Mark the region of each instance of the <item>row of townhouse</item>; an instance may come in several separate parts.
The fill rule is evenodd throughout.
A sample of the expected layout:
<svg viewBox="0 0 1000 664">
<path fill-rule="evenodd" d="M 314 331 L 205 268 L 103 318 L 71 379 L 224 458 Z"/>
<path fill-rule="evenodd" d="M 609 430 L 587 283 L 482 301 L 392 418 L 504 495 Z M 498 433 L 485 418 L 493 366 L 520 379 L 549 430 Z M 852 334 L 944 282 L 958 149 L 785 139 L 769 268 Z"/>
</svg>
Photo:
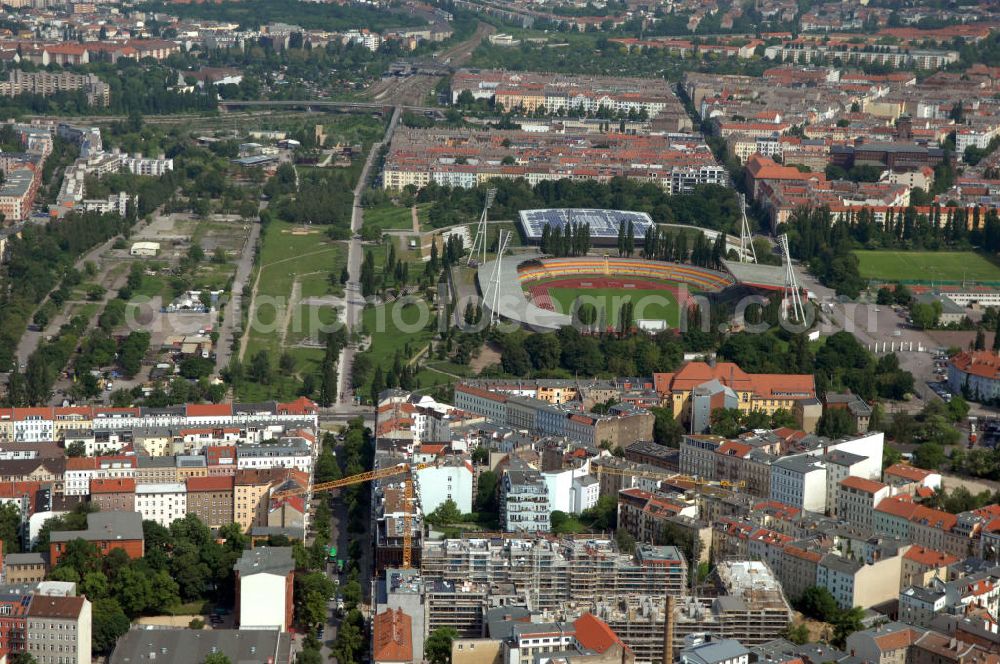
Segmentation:
<svg viewBox="0 0 1000 664">
<path fill-rule="evenodd" d="M 0 409 L 0 441 L 42 442 L 62 440 L 69 431 L 126 431 L 174 428 L 208 428 L 233 427 L 259 439 L 272 437 L 267 433 L 295 425 L 315 429 L 318 425 L 318 406 L 304 397 L 290 403 L 270 402 L 254 404 L 188 404 L 174 407 L 158 408 L 139 407 L 123 408 L 82 406 L 11 408 Z"/>
<path fill-rule="evenodd" d="M 86 597 L 76 595 L 75 584 L 42 582 L 34 584 L 5 585 L 0 587 L 0 645 L 0 657 L 27 655 L 40 664 L 91 664 L 92 616 L 92 604 Z"/>
<path fill-rule="evenodd" d="M 156 457 L 132 455 L 121 455 L 90 457 L 73 457 L 66 460 L 62 483 L 62 493 L 69 496 L 87 496 L 92 480 L 115 479 L 129 479 L 141 484 L 164 482 L 182 482 L 189 478 L 231 476 L 243 470 L 295 469 L 310 476 L 314 467 L 315 449 L 302 438 L 278 439 L 274 443 L 231 446 L 211 446 L 202 453 Z"/>
<path fill-rule="evenodd" d="M 773 60 L 779 60 L 786 63 L 805 64 L 839 61 L 850 64 L 859 64 L 880 65 L 892 68 L 906 68 L 931 70 L 943 68 L 958 61 L 959 55 L 957 51 L 919 50 L 902 49 L 891 46 L 860 48 L 844 45 L 812 43 L 789 43 L 765 47 L 764 57 Z"/>
<path fill-rule="evenodd" d="M 543 109 L 549 113 L 571 110 L 593 113 L 601 109 L 618 112 L 642 111 L 652 119 L 668 108 L 680 108 L 680 103 L 667 83 L 659 79 L 576 76 L 535 72 L 510 72 L 498 70 L 459 70 L 451 79 L 452 103 L 457 103 L 464 92 L 470 94 L 473 98 L 493 100 L 506 109 L 521 109 L 530 113 Z"/>
<path fill-rule="evenodd" d="M 694 186 L 710 184 L 725 186 L 729 184 L 727 172 L 717 161 L 701 135 L 673 134 L 667 136 L 618 133 L 595 135 L 586 133 L 556 131 L 551 127 L 543 131 L 503 130 L 441 130 L 432 132 L 402 128 L 394 134 L 384 170 L 383 186 L 387 189 L 400 189 L 412 185 L 419 188 L 435 183 L 444 186 L 470 188 L 496 178 L 513 179 L 523 178 L 533 185 L 546 181 L 565 179 L 607 181 L 617 176 L 656 184 L 672 194 L 689 193 Z"/>
<path fill-rule="evenodd" d="M 176 482 L 139 483 L 130 478 L 92 480 L 89 489 L 90 501 L 105 511 L 139 512 L 147 520 L 155 521 L 166 527 L 187 514 L 194 514 L 213 530 L 237 522 L 246 533 L 258 529 L 276 529 L 301 538 L 307 525 L 308 511 L 306 501 L 310 478 L 308 474 L 294 469 L 273 468 L 265 470 L 241 470 L 231 475 L 190 477 Z M 289 490 L 293 493 L 276 495 Z"/>
<path fill-rule="evenodd" d="M 852 475 L 871 480 L 879 479 L 881 471 L 881 451 L 884 444 L 884 433 L 871 433 L 834 441 L 797 431 L 780 429 L 746 436 L 736 441 L 712 435 L 684 435 L 680 444 L 679 468 L 681 473 L 706 479 L 738 483 L 749 494 L 813 512 L 837 514 L 837 492 L 841 481 Z"/>
<path fill-rule="evenodd" d="M 462 411 L 479 414 L 495 422 L 545 436 L 566 437 L 576 441 L 596 446 L 606 441 L 613 446 L 625 446 L 635 440 L 651 440 L 654 417 L 648 410 L 624 404 L 616 404 L 605 415 L 585 411 L 580 403 L 572 404 L 566 403 L 557 405 L 541 399 L 506 394 L 468 384 L 458 384 L 455 388 L 455 406 Z"/>
</svg>

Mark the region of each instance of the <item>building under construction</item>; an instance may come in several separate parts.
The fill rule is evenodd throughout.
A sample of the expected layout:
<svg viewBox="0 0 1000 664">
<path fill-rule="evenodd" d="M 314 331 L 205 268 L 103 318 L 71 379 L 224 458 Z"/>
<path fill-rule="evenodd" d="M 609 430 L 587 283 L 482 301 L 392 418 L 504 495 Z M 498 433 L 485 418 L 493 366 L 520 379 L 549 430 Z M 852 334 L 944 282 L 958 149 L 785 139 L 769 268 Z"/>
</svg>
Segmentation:
<svg viewBox="0 0 1000 664">
<path fill-rule="evenodd" d="M 733 638 L 748 646 L 761 644 L 781 636 L 787 629 L 792 613 L 779 583 L 765 563 L 756 561 L 720 562 L 715 572 L 719 596 L 710 598 L 684 597 L 674 601 L 673 626 L 673 652 L 679 652 L 687 635 L 706 631 L 721 638 Z M 609 596 L 594 603 L 593 610 L 635 653 L 637 664 L 664 664 L 666 626 L 664 619 L 665 594 L 657 594 Z"/>
<path fill-rule="evenodd" d="M 460 584 L 478 584 L 511 587 L 515 594 L 524 598 L 526 607 L 531 611 L 572 614 L 609 598 L 627 598 L 654 595 L 660 598 L 661 607 L 665 593 L 680 597 L 684 595 L 687 576 L 687 564 L 681 552 L 674 546 L 638 545 L 634 554 L 621 553 L 611 539 L 595 535 L 560 537 L 544 534 L 531 536 L 499 534 L 489 538 L 425 541 L 422 554 L 421 572 L 425 582 L 445 581 Z"/>
</svg>

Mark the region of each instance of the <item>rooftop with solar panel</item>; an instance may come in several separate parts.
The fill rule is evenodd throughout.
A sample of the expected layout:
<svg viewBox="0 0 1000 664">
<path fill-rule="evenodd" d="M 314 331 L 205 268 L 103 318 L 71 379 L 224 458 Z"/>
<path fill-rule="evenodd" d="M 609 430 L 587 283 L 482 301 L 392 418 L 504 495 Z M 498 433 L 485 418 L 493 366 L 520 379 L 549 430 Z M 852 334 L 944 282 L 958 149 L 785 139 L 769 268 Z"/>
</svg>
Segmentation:
<svg viewBox="0 0 1000 664">
<path fill-rule="evenodd" d="M 540 242 L 546 224 L 552 232 L 557 229 L 562 230 L 566 225 L 588 226 L 591 238 L 595 244 L 613 244 L 618 237 L 620 228 L 631 221 L 635 238 L 643 238 L 648 230 L 654 224 L 649 214 L 643 212 L 603 209 L 571 208 L 562 209 L 540 209 L 522 210 L 519 214 L 521 227 L 528 242 Z"/>
</svg>

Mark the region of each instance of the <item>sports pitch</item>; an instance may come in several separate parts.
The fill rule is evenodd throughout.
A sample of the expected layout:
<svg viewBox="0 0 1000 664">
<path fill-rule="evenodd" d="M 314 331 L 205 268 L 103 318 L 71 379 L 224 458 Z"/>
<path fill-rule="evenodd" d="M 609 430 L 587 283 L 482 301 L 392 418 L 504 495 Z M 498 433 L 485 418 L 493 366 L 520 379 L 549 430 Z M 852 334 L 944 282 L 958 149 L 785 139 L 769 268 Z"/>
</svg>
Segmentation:
<svg viewBox="0 0 1000 664">
<path fill-rule="evenodd" d="M 877 251 L 859 250 L 854 252 L 858 258 L 860 275 L 866 279 L 873 279 L 885 281 L 946 282 L 976 281 L 981 282 L 1000 282 L 1000 267 L 978 253 L 972 252 L 887 251 Z"/>
<path fill-rule="evenodd" d="M 617 326 L 621 307 L 626 301 L 634 304 L 634 320 L 645 319 L 665 320 L 670 327 L 677 327 L 679 323 L 679 309 L 675 293 L 667 289 L 579 288 L 565 288 L 558 287 L 547 289 L 556 312 L 570 314 L 578 297 L 583 302 L 594 304 L 598 311 L 598 321 L 606 321 L 607 325 Z"/>
</svg>

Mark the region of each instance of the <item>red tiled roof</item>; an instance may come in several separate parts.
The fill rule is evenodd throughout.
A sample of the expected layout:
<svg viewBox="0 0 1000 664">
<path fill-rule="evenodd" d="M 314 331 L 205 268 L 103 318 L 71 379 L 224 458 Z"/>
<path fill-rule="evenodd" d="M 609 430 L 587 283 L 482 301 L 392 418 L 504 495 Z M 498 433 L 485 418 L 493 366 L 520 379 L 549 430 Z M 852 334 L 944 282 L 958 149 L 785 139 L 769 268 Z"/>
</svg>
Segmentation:
<svg viewBox="0 0 1000 664">
<path fill-rule="evenodd" d="M 618 645 L 625 651 L 629 650 L 617 635 L 605 622 L 589 613 L 585 613 L 573 622 L 576 639 L 583 647 L 602 654 L 614 645 Z"/>
<path fill-rule="evenodd" d="M 130 478 L 103 478 L 101 479 L 92 479 L 90 482 L 90 493 L 93 494 L 135 492 L 136 483 L 134 479 Z"/>
<path fill-rule="evenodd" d="M 717 454 L 727 456 L 744 457 L 754 449 L 752 446 L 734 441 L 727 441 L 720 446 L 716 451 Z"/>
<path fill-rule="evenodd" d="M 413 660 L 413 650 L 411 634 L 412 624 L 412 618 L 400 609 L 395 610 L 387 609 L 374 617 L 373 622 L 373 662 L 408 662 Z"/>
<path fill-rule="evenodd" d="M 890 475 L 916 482 L 924 481 L 931 473 L 931 471 L 901 464 L 894 464 L 884 470 L 883 475 L 888 476 Z"/>
<path fill-rule="evenodd" d="M 902 495 L 886 498 L 879 502 L 875 509 L 881 512 L 909 520 L 913 515 L 917 508 L 909 496 Z"/>
<path fill-rule="evenodd" d="M 887 487 L 885 484 L 875 481 L 855 476 L 849 476 L 841 481 L 839 485 L 872 494 L 876 493 Z"/>
<path fill-rule="evenodd" d="M 88 457 L 69 457 L 66 461 L 66 471 L 77 470 L 85 470 L 96 469 L 98 466 L 96 458 Z"/>
<path fill-rule="evenodd" d="M 990 379 L 1000 379 L 1000 356 L 991 351 L 968 351 L 960 353 L 949 360 L 950 364 L 960 371 L 972 375 Z"/>
<path fill-rule="evenodd" d="M 188 492 L 205 491 L 232 491 L 234 486 L 234 477 L 230 475 L 222 475 L 220 476 L 190 477 L 186 480 Z"/>
<path fill-rule="evenodd" d="M 316 413 L 318 405 L 315 402 L 305 397 L 300 397 L 293 402 L 281 403 L 277 403 L 277 410 L 279 414 L 294 415 L 310 415 Z"/>
<path fill-rule="evenodd" d="M 904 558 L 919 564 L 932 567 L 937 567 L 946 566 L 959 561 L 958 557 L 947 553 L 924 547 L 917 547 L 915 546 L 910 548 L 904 556 Z"/>
<path fill-rule="evenodd" d="M 188 404 L 186 407 L 186 415 L 189 417 L 223 417 L 232 415 L 232 406 L 229 404 Z"/>
</svg>

